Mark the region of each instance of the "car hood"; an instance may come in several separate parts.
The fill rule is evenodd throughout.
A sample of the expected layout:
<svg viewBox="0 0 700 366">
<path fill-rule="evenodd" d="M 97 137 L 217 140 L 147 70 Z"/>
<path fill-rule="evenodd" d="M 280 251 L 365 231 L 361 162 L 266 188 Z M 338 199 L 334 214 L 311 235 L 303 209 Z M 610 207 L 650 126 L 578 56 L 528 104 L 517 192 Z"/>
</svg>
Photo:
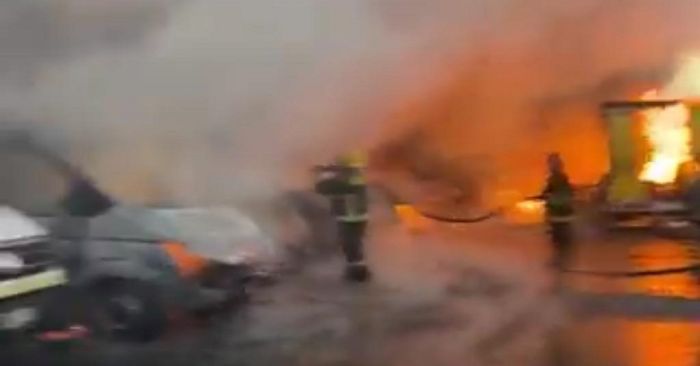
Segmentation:
<svg viewBox="0 0 700 366">
<path fill-rule="evenodd" d="M 252 219 L 234 208 L 227 207 L 209 208 L 153 208 L 134 206 L 118 205 L 106 213 L 93 219 L 90 226 L 90 236 L 96 239 L 101 238 L 141 241 L 176 241 L 185 244 L 190 251 L 212 260 L 230 264 L 269 262 L 277 261 L 279 254 L 273 240 L 263 232 Z"/>
<path fill-rule="evenodd" d="M 4 245 L 16 242 L 20 240 L 30 239 L 47 236 L 47 232 L 44 228 L 34 221 L 13 208 L 6 206 L 0 206 L 0 248 Z"/>
</svg>

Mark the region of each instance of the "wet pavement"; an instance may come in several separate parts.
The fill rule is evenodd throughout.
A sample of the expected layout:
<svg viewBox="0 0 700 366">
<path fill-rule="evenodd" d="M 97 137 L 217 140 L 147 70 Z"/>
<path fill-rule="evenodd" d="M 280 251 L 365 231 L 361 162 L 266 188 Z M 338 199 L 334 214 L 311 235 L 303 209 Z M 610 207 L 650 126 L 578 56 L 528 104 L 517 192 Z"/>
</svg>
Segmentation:
<svg viewBox="0 0 700 366">
<path fill-rule="evenodd" d="M 634 366 L 657 365 L 681 366 L 700 363 L 700 294 L 699 283 L 692 273 L 624 278 L 576 274 L 565 274 L 561 292 L 553 291 L 556 277 L 546 266 L 550 254 L 540 227 L 514 226 L 496 221 L 467 227 L 445 226 L 421 232 L 410 232 L 399 226 L 389 226 L 373 232 L 369 259 L 375 271 L 375 281 L 367 285 L 345 285 L 340 279 L 341 262 L 337 259 L 323 260 L 271 287 L 257 289 L 249 306 L 203 323 L 178 324 L 165 339 L 146 345 L 115 344 L 88 340 L 68 351 L 25 348 L 12 362 L 26 364 L 109 365 L 303 365 L 307 366 L 336 365 L 557 365 Z M 635 271 L 682 266 L 698 261 L 693 242 L 654 238 L 636 233 L 603 237 L 583 232 L 570 268 L 596 272 Z"/>
</svg>

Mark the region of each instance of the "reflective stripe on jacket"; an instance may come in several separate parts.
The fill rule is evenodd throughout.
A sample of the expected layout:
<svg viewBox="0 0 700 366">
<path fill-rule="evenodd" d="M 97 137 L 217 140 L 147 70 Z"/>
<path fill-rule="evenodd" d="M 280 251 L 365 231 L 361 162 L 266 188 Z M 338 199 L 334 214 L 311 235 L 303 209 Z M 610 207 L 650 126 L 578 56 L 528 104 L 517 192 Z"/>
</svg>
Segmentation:
<svg viewBox="0 0 700 366">
<path fill-rule="evenodd" d="M 362 222 L 367 221 L 368 217 L 367 212 L 367 201 L 365 192 L 359 192 L 354 194 L 349 194 L 341 196 L 342 202 L 342 206 L 341 211 L 336 214 L 336 220 L 343 222 Z"/>
<path fill-rule="evenodd" d="M 550 223 L 570 223 L 574 221 L 574 215 L 547 215 L 546 220 Z"/>
<path fill-rule="evenodd" d="M 320 176 L 317 185 L 317 191 L 329 197 L 331 202 L 332 213 L 339 222 L 362 222 L 367 221 L 368 204 L 367 191 L 364 175 L 360 169 L 345 167 L 340 167 L 334 170 L 326 172 Z"/>
</svg>

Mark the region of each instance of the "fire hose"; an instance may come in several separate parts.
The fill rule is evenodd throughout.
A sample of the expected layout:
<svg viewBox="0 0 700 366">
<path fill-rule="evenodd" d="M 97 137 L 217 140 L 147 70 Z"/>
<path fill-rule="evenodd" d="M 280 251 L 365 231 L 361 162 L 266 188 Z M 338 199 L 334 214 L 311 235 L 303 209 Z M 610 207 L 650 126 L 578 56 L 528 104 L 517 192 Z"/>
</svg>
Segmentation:
<svg viewBox="0 0 700 366">
<path fill-rule="evenodd" d="M 568 274 L 589 276 L 607 278 L 632 278 L 669 275 L 685 273 L 697 273 L 700 277 L 700 263 L 683 266 L 634 271 L 600 271 L 564 268 L 562 272 Z M 414 205 L 418 213 L 423 217 L 440 222 L 454 224 L 473 224 L 480 223 L 499 216 L 504 212 L 504 207 L 499 207 L 481 215 L 472 217 L 458 217 L 446 216 L 427 212 L 420 210 Z M 595 187 L 578 187 L 580 191 Z"/>
<path fill-rule="evenodd" d="M 684 273 L 698 273 L 700 276 L 700 263 L 685 266 L 633 271 L 601 271 L 574 269 L 563 269 L 562 272 L 569 274 L 609 278 L 631 278 L 670 275 Z M 425 217 L 439 222 L 463 224 L 470 224 L 479 223 L 493 218 L 501 214 L 503 209 L 499 208 L 479 216 L 467 218 L 459 218 L 437 215 L 417 210 L 419 214 Z"/>
<path fill-rule="evenodd" d="M 431 213 L 420 210 L 414 205 L 413 205 L 421 216 L 433 220 L 446 223 L 459 224 L 471 224 L 480 223 L 498 216 L 504 212 L 505 208 L 503 207 L 498 207 L 481 215 L 473 217 L 457 217 L 445 216 Z M 597 187 L 597 185 L 590 185 L 586 186 L 581 186 L 577 187 L 576 191 L 585 191 L 589 189 Z M 541 198 L 538 196 L 529 196 L 525 199 L 532 200 Z"/>
<path fill-rule="evenodd" d="M 420 215 L 429 219 L 441 222 L 449 223 L 464 224 L 471 224 L 478 223 L 494 218 L 502 213 L 502 209 L 498 208 L 481 215 L 473 217 L 467 218 L 460 218 L 443 216 L 435 214 L 425 212 L 418 210 L 417 211 Z"/>
<path fill-rule="evenodd" d="M 473 224 L 480 223 L 499 216 L 506 210 L 506 207 L 500 206 L 485 213 L 474 217 L 458 217 L 435 214 L 418 209 L 417 205 L 412 205 L 421 216 L 435 221 L 453 224 Z M 535 199 L 539 199 L 539 196 L 531 196 L 526 198 L 527 200 Z"/>
</svg>

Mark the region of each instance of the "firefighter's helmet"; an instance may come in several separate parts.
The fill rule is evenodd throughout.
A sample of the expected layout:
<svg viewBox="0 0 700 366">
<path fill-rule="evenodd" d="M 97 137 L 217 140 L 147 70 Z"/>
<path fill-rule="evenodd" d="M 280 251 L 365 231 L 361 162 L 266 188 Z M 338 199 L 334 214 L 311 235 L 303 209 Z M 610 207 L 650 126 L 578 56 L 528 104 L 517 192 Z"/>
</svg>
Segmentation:
<svg viewBox="0 0 700 366">
<path fill-rule="evenodd" d="M 555 152 L 553 153 L 549 153 L 547 156 L 547 164 L 550 171 L 562 171 L 564 168 L 564 164 L 560 154 Z"/>
<path fill-rule="evenodd" d="M 367 157 L 365 152 L 357 150 L 359 151 L 353 151 L 346 153 L 342 155 L 337 158 L 337 163 L 341 165 L 356 168 L 363 168 L 367 166 Z"/>
</svg>

